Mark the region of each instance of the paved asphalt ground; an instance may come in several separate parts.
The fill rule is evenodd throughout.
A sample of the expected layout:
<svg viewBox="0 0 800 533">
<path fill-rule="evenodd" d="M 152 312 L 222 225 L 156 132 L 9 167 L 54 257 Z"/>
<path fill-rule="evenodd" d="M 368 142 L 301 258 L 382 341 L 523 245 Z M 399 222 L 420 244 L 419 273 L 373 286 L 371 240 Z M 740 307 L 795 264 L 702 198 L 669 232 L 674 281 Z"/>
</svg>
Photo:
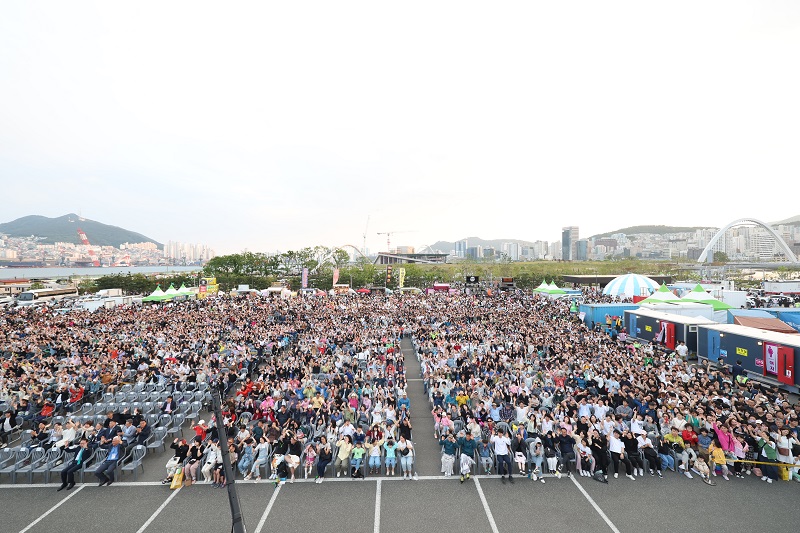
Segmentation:
<svg viewBox="0 0 800 533">
<path fill-rule="evenodd" d="M 716 477 L 716 487 L 668 471 L 663 478 L 611 479 L 608 486 L 583 477 L 547 478 L 545 485 L 517 477 L 515 484 L 503 484 L 496 476 L 475 478 L 462 484 L 457 479 L 440 476 L 438 449 L 432 438 L 433 422 L 418 408 L 413 421 L 419 457 L 417 461 L 418 481 L 373 476 L 363 480 L 329 479 L 320 485 L 304 480 L 278 487 L 271 483 L 236 482 L 247 532 L 376 532 L 383 531 L 426 532 L 438 529 L 445 531 L 518 532 L 533 528 L 543 531 L 648 532 L 666 529 L 726 529 L 731 532 L 751 530 L 795 531 L 799 485 L 794 482 L 778 482 L 768 485 L 753 477 L 726 481 Z M 46 486 L 38 476 L 29 486 L 24 478 L 12 486 L 5 475 L 0 482 L 0 532 L 53 532 L 76 528 L 83 533 L 102 532 L 225 532 L 231 530 L 227 491 L 200 484 L 173 491 L 159 483 L 170 454 L 160 453 L 147 458 L 144 472 L 135 483 L 129 474 L 110 487 L 98 488 L 92 475 L 70 492 L 56 492 L 57 482 Z M 425 400 L 420 382 L 412 381 L 409 394 L 413 407 Z M 409 347 L 406 354 L 409 378 L 419 376 L 419 366 Z"/>
</svg>

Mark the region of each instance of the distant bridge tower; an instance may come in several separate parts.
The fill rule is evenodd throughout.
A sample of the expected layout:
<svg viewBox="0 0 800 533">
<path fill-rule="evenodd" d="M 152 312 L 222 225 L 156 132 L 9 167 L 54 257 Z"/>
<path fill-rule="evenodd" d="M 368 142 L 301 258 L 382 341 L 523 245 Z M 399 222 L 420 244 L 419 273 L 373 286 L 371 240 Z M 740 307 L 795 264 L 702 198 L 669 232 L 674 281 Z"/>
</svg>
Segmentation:
<svg viewBox="0 0 800 533">
<path fill-rule="evenodd" d="M 706 246 L 698 259 L 698 263 L 713 262 L 713 248 L 729 229 L 740 224 L 754 224 L 763 228 L 771 235 L 787 257 L 788 261 L 796 264 L 798 260 L 787 244 L 783 239 L 774 229 L 767 224 L 757 219 L 747 217 L 734 220 L 718 231 Z"/>
</svg>

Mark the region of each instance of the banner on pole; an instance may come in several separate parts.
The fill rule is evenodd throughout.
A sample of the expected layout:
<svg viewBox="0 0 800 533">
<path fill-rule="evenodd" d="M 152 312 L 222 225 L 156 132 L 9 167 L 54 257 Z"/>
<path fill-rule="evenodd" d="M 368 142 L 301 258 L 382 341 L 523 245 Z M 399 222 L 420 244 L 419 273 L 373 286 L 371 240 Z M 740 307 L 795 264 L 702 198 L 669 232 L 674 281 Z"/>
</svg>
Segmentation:
<svg viewBox="0 0 800 533">
<path fill-rule="evenodd" d="M 399 268 L 398 271 L 398 288 L 402 288 L 404 287 L 404 283 L 406 271 L 405 268 Z"/>
<path fill-rule="evenodd" d="M 339 269 L 337 268 L 335 268 L 333 272 L 333 278 L 332 283 L 333 285 L 337 284 L 337 283 L 339 279 Z"/>
<path fill-rule="evenodd" d="M 303 268 L 302 273 L 302 288 L 307 288 L 308 286 L 308 276 L 309 272 L 308 268 Z"/>
</svg>

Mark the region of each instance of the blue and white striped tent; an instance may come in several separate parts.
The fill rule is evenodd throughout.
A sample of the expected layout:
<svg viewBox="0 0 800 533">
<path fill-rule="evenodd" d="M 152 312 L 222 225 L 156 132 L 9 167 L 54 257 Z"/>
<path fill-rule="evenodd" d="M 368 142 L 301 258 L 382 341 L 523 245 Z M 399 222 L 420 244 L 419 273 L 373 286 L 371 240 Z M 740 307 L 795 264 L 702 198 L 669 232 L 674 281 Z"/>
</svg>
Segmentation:
<svg viewBox="0 0 800 533">
<path fill-rule="evenodd" d="M 603 294 L 621 297 L 647 296 L 659 289 L 659 284 L 650 278 L 637 274 L 627 274 L 614 278 L 603 290 Z"/>
</svg>

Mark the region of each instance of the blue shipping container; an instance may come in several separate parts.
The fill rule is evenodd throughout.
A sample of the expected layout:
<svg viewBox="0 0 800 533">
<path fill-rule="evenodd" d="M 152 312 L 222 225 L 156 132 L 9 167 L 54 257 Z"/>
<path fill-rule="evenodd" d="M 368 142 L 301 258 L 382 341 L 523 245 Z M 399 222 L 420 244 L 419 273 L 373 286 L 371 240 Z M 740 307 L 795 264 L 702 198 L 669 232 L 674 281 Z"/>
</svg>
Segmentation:
<svg viewBox="0 0 800 533">
<path fill-rule="evenodd" d="M 625 310 L 639 309 L 637 304 L 581 304 L 579 307 L 579 313 L 585 313 L 583 321 L 587 326 L 592 327 L 597 323 L 604 325 L 606 324 L 606 315 L 623 317 Z"/>
</svg>

